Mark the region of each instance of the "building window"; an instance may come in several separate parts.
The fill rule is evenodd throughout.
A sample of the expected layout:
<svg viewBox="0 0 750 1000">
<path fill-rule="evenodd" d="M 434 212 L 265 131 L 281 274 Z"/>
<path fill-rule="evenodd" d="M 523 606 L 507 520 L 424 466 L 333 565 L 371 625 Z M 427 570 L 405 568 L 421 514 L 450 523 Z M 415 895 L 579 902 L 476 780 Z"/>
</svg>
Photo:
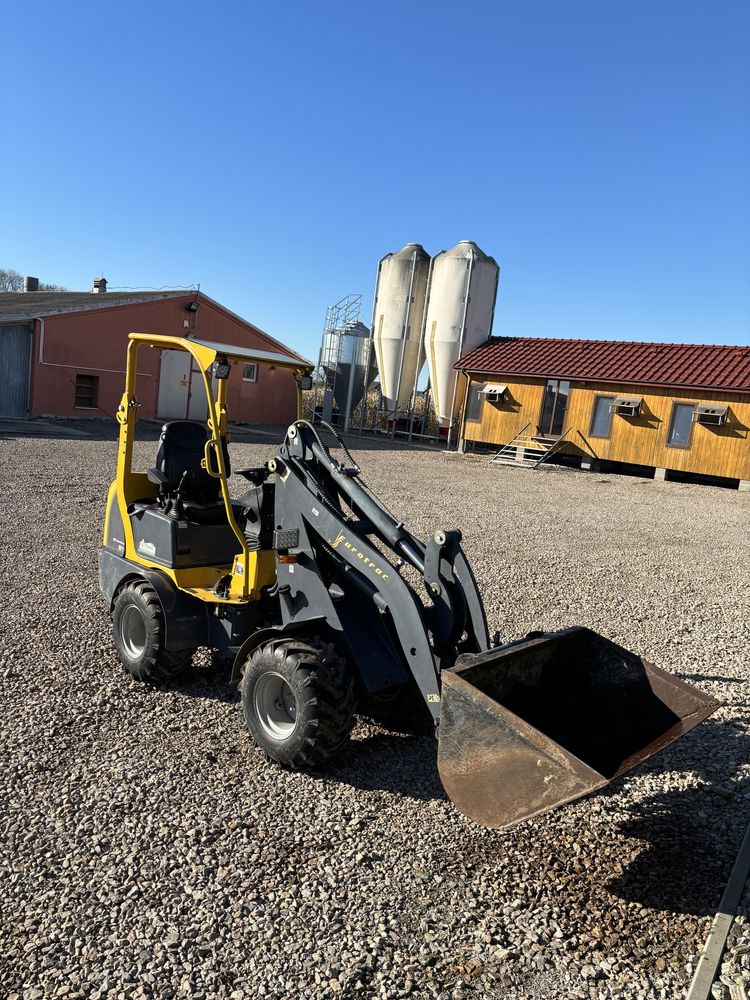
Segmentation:
<svg viewBox="0 0 750 1000">
<path fill-rule="evenodd" d="M 75 408 L 80 408 L 93 409 L 97 408 L 99 379 L 99 376 L 94 376 L 79 374 L 76 376 L 75 391 Z"/>
<path fill-rule="evenodd" d="M 250 382 L 257 382 L 257 365 L 254 363 L 248 363 L 243 365 L 243 381 Z"/>
<path fill-rule="evenodd" d="M 539 429 L 542 434 L 558 436 L 563 433 L 565 417 L 570 393 L 570 380 L 549 379 L 546 384 L 543 400 L 542 412 L 539 425 Z"/>
<path fill-rule="evenodd" d="M 466 421 L 480 421 L 484 397 L 482 393 L 485 387 L 485 383 L 471 383 L 467 404 L 466 417 Z"/>
<path fill-rule="evenodd" d="M 669 446 L 677 448 L 690 448 L 693 421 L 694 403 L 673 403 L 667 442 Z"/>
<path fill-rule="evenodd" d="M 590 437 L 610 438 L 612 418 L 610 407 L 614 401 L 615 397 L 603 396 L 595 396 L 594 401 L 590 430 Z"/>
</svg>

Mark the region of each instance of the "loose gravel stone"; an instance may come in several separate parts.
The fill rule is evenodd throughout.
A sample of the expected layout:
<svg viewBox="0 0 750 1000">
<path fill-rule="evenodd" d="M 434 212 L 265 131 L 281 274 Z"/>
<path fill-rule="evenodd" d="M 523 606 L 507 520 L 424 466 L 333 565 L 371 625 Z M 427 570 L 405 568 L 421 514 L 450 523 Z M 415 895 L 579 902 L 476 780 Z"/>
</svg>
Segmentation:
<svg viewBox="0 0 750 1000">
<path fill-rule="evenodd" d="M 723 706 L 709 722 L 603 793 L 504 832 L 484 830 L 453 810 L 438 781 L 432 733 L 402 734 L 360 720 L 348 752 L 316 775 L 281 771 L 252 745 L 242 725 L 236 692 L 226 686 L 207 652 L 198 655 L 195 673 L 164 690 L 132 682 L 115 660 L 107 611 L 98 591 L 96 551 L 116 453 L 115 426 L 91 424 L 88 439 L 12 438 L 0 440 L 3 471 L 0 636 L 1 709 L 0 806 L 1 994 L 23 1000 L 51 997 L 232 998 L 426 997 L 551 998 L 675 998 L 686 987 L 750 814 L 750 740 L 744 694 L 748 677 L 749 495 L 715 488 L 549 469 L 537 472 L 493 467 L 483 458 L 352 440 L 370 487 L 422 538 L 440 527 L 460 527 L 487 606 L 490 628 L 508 640 L 534 629 L 583 624 L 603 633 L 722 700 Z M 272 437 L 232 444 L 234 467 L 257 465 L 273 455 Z M 739 932 L 722 974 L 746 980 L 750 964 Z M 147 425 L 135 461 L 149 468 L 155 453 L 157 428 Z"/>
</svg>

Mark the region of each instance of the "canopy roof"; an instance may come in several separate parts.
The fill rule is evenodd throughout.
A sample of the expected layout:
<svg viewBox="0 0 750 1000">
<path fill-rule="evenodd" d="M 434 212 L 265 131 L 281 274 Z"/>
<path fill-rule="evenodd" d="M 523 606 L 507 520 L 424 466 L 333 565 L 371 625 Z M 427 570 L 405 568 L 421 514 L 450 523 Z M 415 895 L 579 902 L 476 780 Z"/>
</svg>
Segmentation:
<svg viewBox="0 0 750 1000">
<path fill-rule="evenodd" d="M 208 369 L 219 356 L 232 360 L 236 360 L 292 369 L 298 371 L 311 371 L 314 367 L 312 363 L 304 358 L 252 348 L 207 341 L 153 334 L 139 333 L 130 333 L 129 339 L 162 349 L 183 350 L 193 355 L 204 370 Z"/>
</svg>

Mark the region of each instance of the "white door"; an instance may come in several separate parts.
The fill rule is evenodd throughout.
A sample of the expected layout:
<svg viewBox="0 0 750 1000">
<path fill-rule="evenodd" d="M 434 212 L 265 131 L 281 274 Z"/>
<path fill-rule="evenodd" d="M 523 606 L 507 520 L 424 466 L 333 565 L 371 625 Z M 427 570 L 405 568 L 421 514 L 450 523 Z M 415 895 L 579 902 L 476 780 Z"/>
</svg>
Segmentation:
<svg viewBox="0 0 750 1000">
<path fill-rule="evenodd" d="M 161 352 L 161 362 L 157 414 L 160 419 L 185 419 L 187 415 L 190 380 L 190 368 L 191 356 L 185 351 L 168 350 Z"/>
<path fill-rule="evenodd" d="M 200 370 L 192 357 L 186 351 L 166 350 L 162 354 L 157 411 L 158 418 L 167 420 L 186 419 L 206 421 L 208 411 L 203 381 Z"/>
<path fill-rule="evenodd" d="M 205 389 L 201 372 L 193 358 L 190 374 L 190 391 L 188 407 L 188 419 L 205 422 L 208 415 L 208 410 Z"/>
</svg>

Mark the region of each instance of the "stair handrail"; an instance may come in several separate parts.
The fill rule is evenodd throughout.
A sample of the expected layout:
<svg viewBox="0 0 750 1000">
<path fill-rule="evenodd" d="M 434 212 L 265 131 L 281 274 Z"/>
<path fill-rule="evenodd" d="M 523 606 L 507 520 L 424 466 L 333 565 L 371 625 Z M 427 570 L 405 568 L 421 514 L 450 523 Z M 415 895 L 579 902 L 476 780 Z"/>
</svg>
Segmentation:
<svg viewBox="0 0 750 1000">
<path fill-rule="evenodd" d="M 491 460 L 492 463 L 497 458 L 499 454 L 507 448 L 511 447 L 516 440 L 521 437 L 525 430 L 532 424 L 530 420 L 518 433 L 507 443 L 502 445 L 500 448 L 495 454 Z"/>
<path fill-rule="evenodd" d="M 570 431 L 572 427 L 568 427 L 557 439 L 554 443 L 538 460 L 531 468 L 535 469 L 554 453 L 562 441 Z"/>
</svg>

